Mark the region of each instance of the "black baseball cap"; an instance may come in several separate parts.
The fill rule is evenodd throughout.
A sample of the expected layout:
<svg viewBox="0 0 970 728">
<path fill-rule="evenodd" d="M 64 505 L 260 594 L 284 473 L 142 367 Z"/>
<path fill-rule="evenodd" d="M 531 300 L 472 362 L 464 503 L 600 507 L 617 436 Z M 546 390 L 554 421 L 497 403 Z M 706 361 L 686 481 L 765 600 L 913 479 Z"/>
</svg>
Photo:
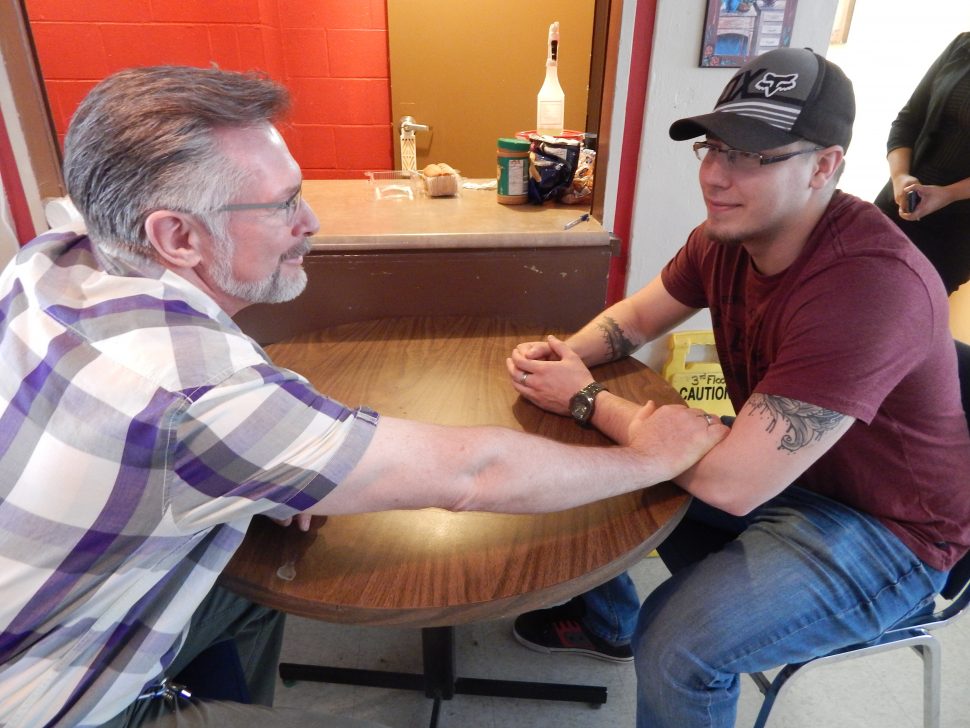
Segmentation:
<svg viewBox="0 0 970 728">
<path fill-rule="evenodd" d="M 739 69 L 725 88 L 711 113 L 674 121 L 669 130 L 670 138 L 681 141 L 707 134 L 715 137 L 732 147 L 745 151 L 757 152 L 806 140 L 823 147 L 838 145 L 848 149 L 856 109 L 852 83 L 839 67 L 809 49 L 779 48 L 755 57 Z"/>
</svg>

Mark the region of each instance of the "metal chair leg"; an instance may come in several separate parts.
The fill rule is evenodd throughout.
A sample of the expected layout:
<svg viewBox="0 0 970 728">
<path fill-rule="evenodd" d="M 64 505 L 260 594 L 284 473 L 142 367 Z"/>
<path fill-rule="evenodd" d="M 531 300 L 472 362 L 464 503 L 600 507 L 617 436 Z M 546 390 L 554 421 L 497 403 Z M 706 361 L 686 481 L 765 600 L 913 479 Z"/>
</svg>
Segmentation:
<svg viewBox="0 0 970 728">
<path fill-rule="evenodd" d="M 940 728 L 941 720 L 941 643 L 932 635 L 927 635 L 928 639 L 924 642 L 914 646 L 914 650 L 918 652 L 923 661 L 924 673 L 924 693 L 923 697 L 924 719 L 924 728 Z"/>
<path fill-rule="evenodd" d="M 763 673 L 757 673 L 751 675 L 764 695 L 764 699 L 753 728 L 764 728 L 768 721 L 769 716 L 775 702 L 792 678 L 798 673 L 801 668 L 813 664 L 809 663 L 787 665 L 781 669 L 774 679 L 769 683 Z"/>
<path fill-rule="evenodd" d="M 872 654 L 908 646 L 919 654 L 923 662 L 924 728 L 940 728 L 941 698 L 941 645 L 936 637 L 920 627 L 907 631 L 883 635 L 881 642 L 858 647 L 854 646 L 844 650 L 803 663 L 785 665 L 770 683 L 762 673 L 751 673 L 750 677 L 754 680 L 765 697 L 753 728 L 765 728 L 771 711 L 777 699 L 793 677 L 804 669 L 847 660 L 867 654 Z"/>
</svg>

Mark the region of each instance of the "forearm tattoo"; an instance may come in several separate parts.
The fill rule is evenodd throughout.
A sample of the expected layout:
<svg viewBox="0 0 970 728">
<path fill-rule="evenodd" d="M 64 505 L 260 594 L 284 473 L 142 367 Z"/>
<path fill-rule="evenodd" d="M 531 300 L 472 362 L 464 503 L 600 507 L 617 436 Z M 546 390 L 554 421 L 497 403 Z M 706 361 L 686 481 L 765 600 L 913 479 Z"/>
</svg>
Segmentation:
<svg viewBox="0 0 970 728">
<path fill-rule="evenodd" d="M 613 361 L 633 353 L 637 347 L 625 334 L 623 330 L 615 320 L 608 316 L 603 316 L 596 324 L 602 333 L 604 341 L 607 347 L 609 361 Z"/>
<path fill-rule="evenodd" d="M 844 418 L 842 414 L 797 400 L 784 397 L 754 393 L 744 406 L 753 414 L 759 414 L 767 421 L 766 432 L 773 433 L 782 421 L 786 428 L 782 435 L 777 449 L 795 452 L 815 441 L 819 441 L 824 433 L 834 430 Z"/>
</svg>

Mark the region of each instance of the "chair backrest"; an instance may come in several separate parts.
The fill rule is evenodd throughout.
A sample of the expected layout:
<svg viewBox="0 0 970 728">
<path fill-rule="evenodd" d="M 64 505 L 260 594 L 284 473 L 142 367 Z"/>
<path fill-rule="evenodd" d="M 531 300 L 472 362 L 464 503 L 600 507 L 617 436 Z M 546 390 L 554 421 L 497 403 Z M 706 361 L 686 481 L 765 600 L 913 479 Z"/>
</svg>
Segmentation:
<svg viewBox="0 0 970 728">
<path fill-rule="evenodd" d="M 970 553 L 967 553 L 951 570 L 945 585 L 940 594 L 946 599 L 952 600 L 958 597 L 963 592 L 961 600 L 965 607 L 970 598 L 970 590 L 966 589 L 970 581 Z M 956 347 L 961 396 L 964 412 L 968 419 L 968 427 L 970 427 L 970 345 L 956 340 Z M 970 472 L 965 476 L 970 478 Z"/>
<path fill-rule="evenodd" d="M 968 416 L 968 420 L 970 420 L 970 391 L 970 345 L 959 341 L 955 341 L 958 367 L 958 375 L 960 383 L 961 395 L 961 399 L 964 411 Z"/>
<path fill-rule="evenodd" d="M 954 565 L 949 574 L 948 578 L 944 587 L 940 593 L 945 599 L 954 599 L 964 591 L 970 582 L 970 553 L 968 553 Z"/>
</svg>

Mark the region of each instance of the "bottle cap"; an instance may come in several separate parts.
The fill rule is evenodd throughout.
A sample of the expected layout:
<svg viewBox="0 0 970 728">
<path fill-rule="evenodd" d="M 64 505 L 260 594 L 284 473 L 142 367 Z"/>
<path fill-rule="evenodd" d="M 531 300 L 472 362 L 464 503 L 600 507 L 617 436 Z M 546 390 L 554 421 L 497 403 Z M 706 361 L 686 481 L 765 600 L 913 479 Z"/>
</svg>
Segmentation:
<svg viewBox="0 0 970 728">
<path fill-rule="evenodd" d="M 514 138 L 498 138 L 498 148 L 513 151 L 529 151 L 531 146 L 530 141 Z"/>
</svg>

